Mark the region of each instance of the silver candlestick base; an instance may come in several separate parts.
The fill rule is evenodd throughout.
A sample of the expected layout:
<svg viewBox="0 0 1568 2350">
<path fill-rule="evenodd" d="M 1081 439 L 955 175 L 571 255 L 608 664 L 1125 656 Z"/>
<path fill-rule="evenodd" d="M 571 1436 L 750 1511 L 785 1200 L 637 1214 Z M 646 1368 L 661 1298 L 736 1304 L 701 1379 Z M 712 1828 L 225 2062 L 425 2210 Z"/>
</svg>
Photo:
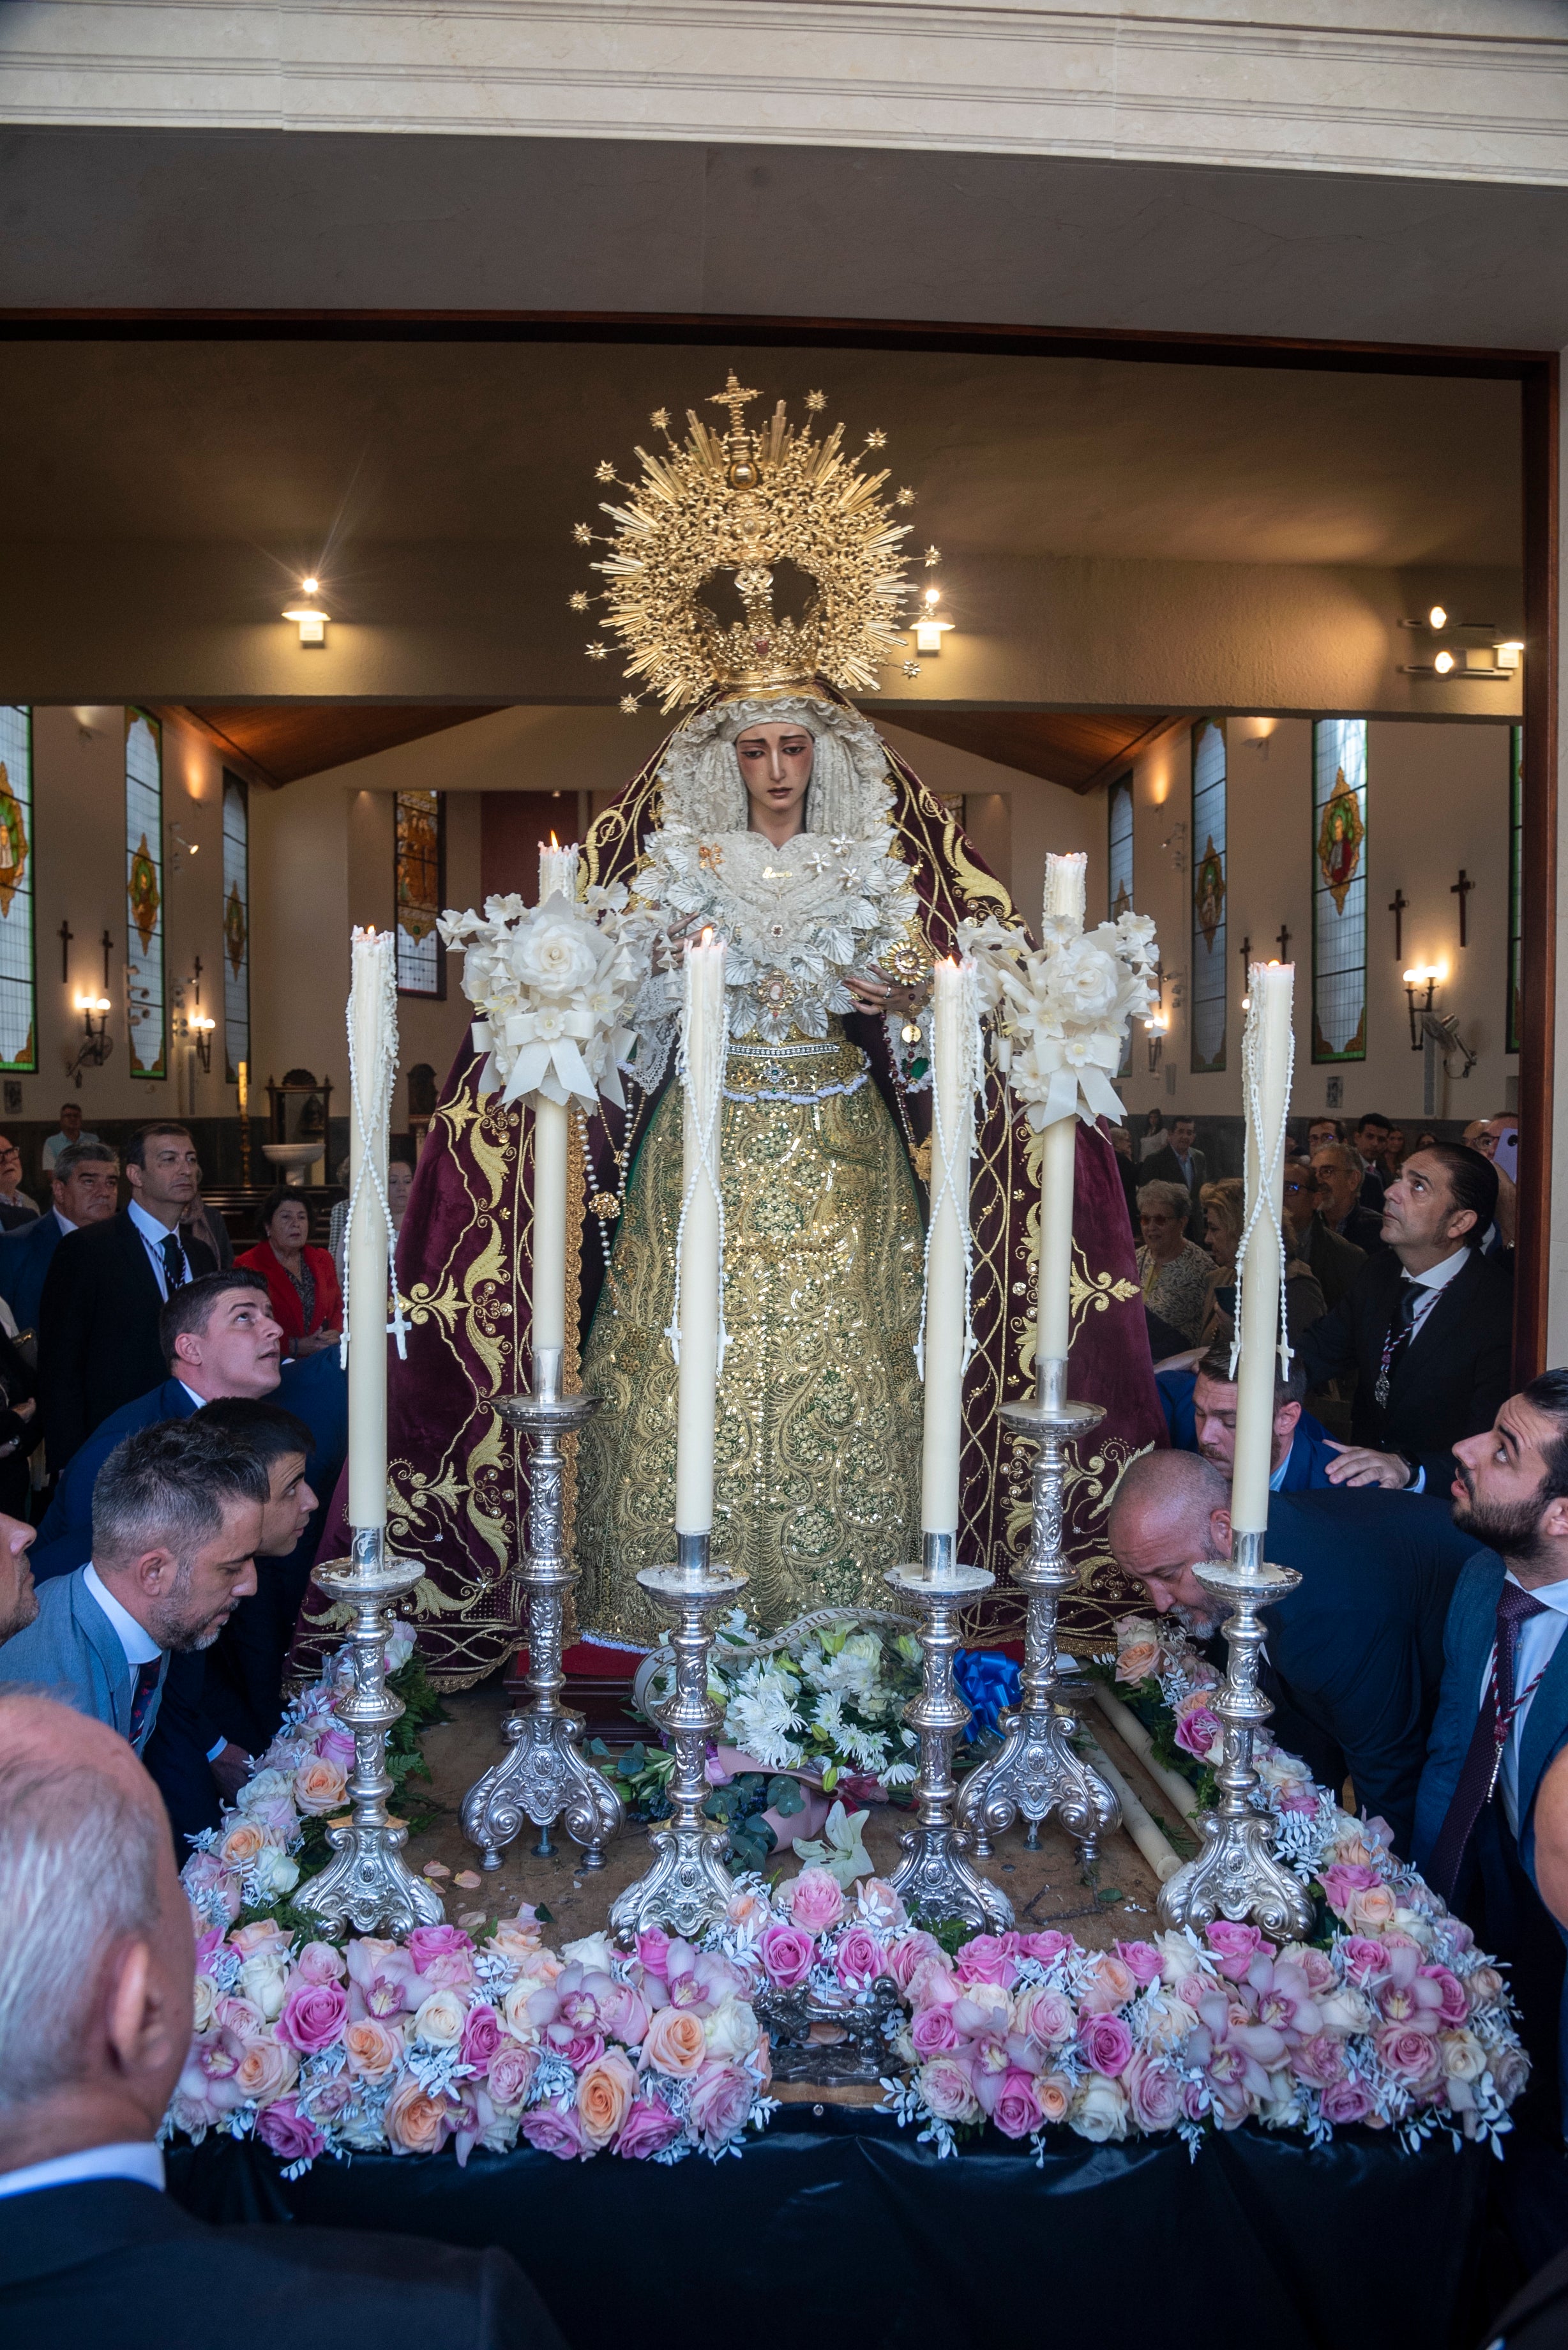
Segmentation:
<svg viewBox="0 0 1568 2350">
<path fill-rule="evenodd" d="M 306 1881 L 294 1897 L 296 1907 L 317 1916 L 334 1929 L 349 1922 L 362 1935 L 385 1930 L 396 1935 L 444 1920 L 444 1907 L 433 1886 L 410 1870 L 400 1856 L 408 1829 L 389 1820 L 386 1801 L 393 1787 L 386 1768 L 386 1732 L 404 1713 L 403 1704 L 386 1688 L 386 1641 L 390 1624 L 389 1603 L 413 1588 L 425 1571 L 421 1565 L 387 1555 L 384 1528 L 353 1529 L 350 1557 L 317 1567 L 314 1580 L 333 1598 L 349 1602 L 356 1617 L 348 1637 L 352 1653 L 353 1689 L 337 1705 L 337 1721 L 354 1734 L 356 1756 L 348 1791 L 352 1800 L 352 1815 L 327 1829 L 335 1856 L 319 1875 Z"/>
<path fill-rule="evenodd" d="M 1220 1916 L 1234 1922 L 1248 1920 L 1278 1939 L 1301 1939 L 1310 1931 L 1314 1911 L 1300 1883 L 1272 1856 L 1272 1816 L 1254 1802 L 1260 1782 L 1252 1762 L 1253 1733 L 1274 1711 L 1257 1685 L 1259 1655 L 1264 1638 L 1260 1611 L 1300 1584 L 1298 1572 L 1263 1563 L 1262 1533 L 1236 1534 L 1233 1560 L 1199 1565 L 1194 1572 L 1205 1588 L 1235 1607 L 1223 1627 L 1229 1648 L 1227 1678 L 1214 1708 L 1225 1724 L 1224 1758 L 1217 1776 L 1221 1795 L 1215 1809 L 1198 1816 L 1203 1841 L 1199 1854 L 1168 1880 L 1158 1894 L 1158 1916 L 1166 1929 L 1199 1928 Z"/>
<path fill-rule="evenodd" d="M 611 1933 L 630 1936 L 654 1925 L 666 1928 L 692 1940 L 724 1915 L 734 1885 L 724 1859 L 729 1830 L 704 1815 L 710 1791 L 706 1769 L 708 1739 L 722 1719 L 708 1692 L 708 1669 L 716 1610 L 735 1598 L 750 1580 L 746 1575 L 710 1559 L 711 1536 L 678 1534 L 678 1563 L 643 1570 L 636 1580 L 674 1618 L 675 1690 L 658 1714 L 672 1740 L 676 1764 L 670 1784 L 672 1817 L 651 1827 L 649 1840 L 659 1857 L 650 1870 L 618 1895 L 609 1913 Z"/>
<path fill-rule="evenodd" d="M 1085 1865 L 1096 1856 L 1100 1838 L 1120 1823 L 1120 1806 L 1114 1794 L 1074 1749 L 1076 1718 L 1063 1702 L 1057 1667 L 1057 1626 L 1060 1597 L 1077 1579 L 1062 1546 L 1067 1446 L 1104 1419 L 1103 1408 L 1065 1399 L 1066 1362 L 1053 1359 L 1044 1364 L 1039 1399 L 1001 1405 L 1000 1417 L 1010 1430 L 1034 1442 L 1031 1553 L 1014 1578 L 1029 1597 L 1020 1709 L 1001 1718 L 1004 1742 L 999 1754 L 967 1776 L 959 1797 L 957 1817 L 981 1857 L 1017 1814 L 1028 1822 L 1027 1845 L 1035 1846 L 1041 1822 L 1058 1814 Z"/>
<path fill-rule="evenodd" d="M 535 1352 L 534 1389 L 499 1401 L 497 1409 L 506 1425 L 529 1441 L 529 1503 L 524 1558 L 515 1578 L 526 1598 L 529 1652 L 526 1703 L 508 1716 L 501 1730 L 510 1751 L 470 1788 L 461 1809 L 463 1834 L 483 1851 L 485 1870 L 499 1868 L 502 1850 L 518 1835 L 526 1817 L 541 1831 L 535 1855 L 553 1855 L 550 1827 L 563 1818 L 567 1834 L 585 1849 L 584 1867 L 603 1867 L 605 1846 L 625 1824 L 622 1801 L 607 1778 L 579 1753 L 582 1719 L 559 1702 L 565 1681 L 561 1661 L 566 1600 L 579 1574 L 564 1544 L 564 1439 L 585 1425 L 597 1408 L 597 1399 L 560 1391 L 561 1349 Z"/>
<path fill-rule="evenodd" d="M 921 1564 L 888 1569 L 883 1578 L 901 1598 L 913 1602 L 923 1617 L 919 1637 L 924 1656 L 923 1689 L 905 1710 L 904 1721 L 919 1733 L 920 1760 L 917 1786 L 919 1825 L 900 1836 L 906 1856 L 890 1881 L 911 1914 L 939 1921 L 957 1918 L 981 1931 L 1005 1932 L 1014 1924 L 1012 1906 L 1001 1891 L 971 1867 L 961 1847 L 966 1839 L 955 1825 L 955 1787 L 951 1762 L 954 1739 L 971 1719 L 971 1711 L 955 1687 L 952 1666 L 959 1643 L 956 1617 L 961 1606 L 994 1584 L 990 1571 L 956 1563 L 952 1535 L 926 1534 Z"/>
</svg>

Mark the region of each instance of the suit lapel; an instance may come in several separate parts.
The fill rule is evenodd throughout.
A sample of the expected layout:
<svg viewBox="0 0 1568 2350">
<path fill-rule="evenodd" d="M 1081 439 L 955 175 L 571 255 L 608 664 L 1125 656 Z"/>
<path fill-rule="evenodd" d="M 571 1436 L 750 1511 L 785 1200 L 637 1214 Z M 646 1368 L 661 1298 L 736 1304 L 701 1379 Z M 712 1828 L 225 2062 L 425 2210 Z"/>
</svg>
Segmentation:
<svg viewBox="0 0 1568 2350">
<path fill-rule="evenodd" d="M 121 1736 L 128 1736 L 135 1679 L 113 1627 L 85 1584 L 85 1570 L 78 1570 L 72 1584 L 71 1603 L 76 1620 L 105 1673 L 114 1711 L 114 1726 Z"/>
<path fill-rule="evenodd" d="M 1472 1251 L 1469 1260 L 1438 1294 L 1435 1303 L 1414 1335 L 1397 1372 L 1396 1379 L 1414 1362 L 1423 1362 L 1434 1347 L 1434 1334 L 1445 1337 L 1462 1317 L 1471 1291 L 1475 1284 L 1475 1255 Z"/>
<path fill-rule="evenodd" d="M 128 1277 L 134 1288 L 143 1288 L 150 1294 L 155 1308 L 160 1308 L 163 1301 L 143 1240 L 132 1221 L 128 1208 L 119 1213 L 122 1239 L 121 1253 Z"/>
</svg>

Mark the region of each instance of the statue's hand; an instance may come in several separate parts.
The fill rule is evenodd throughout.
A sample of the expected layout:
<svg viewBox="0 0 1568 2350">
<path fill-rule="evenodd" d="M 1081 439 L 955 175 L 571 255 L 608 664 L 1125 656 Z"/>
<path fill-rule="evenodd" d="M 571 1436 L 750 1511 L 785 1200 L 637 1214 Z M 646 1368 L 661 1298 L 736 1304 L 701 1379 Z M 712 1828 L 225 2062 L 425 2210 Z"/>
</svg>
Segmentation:
<svg viewBox="0 0 1568 2350">
<path fill-rule="evenodd" d="M 893 982 L 875 965 L 865 973 L 847 972 L 844 983 L 861 1010 L 873 1014 L 887 1014 L 912 1017 L 923 1010 L 930 996 L 930 985 L 912 986 Z"/>
<path fill-rule="evenodd" d="M 697 935 L 705 925 L 702 916 L 693 916 L 688 922 L 659 936 L 654 942 L 651 952 L 651 968 L 655 973 L 664 973 L 680 967 L 680 951 L 686 942 Z"/>
</svg>

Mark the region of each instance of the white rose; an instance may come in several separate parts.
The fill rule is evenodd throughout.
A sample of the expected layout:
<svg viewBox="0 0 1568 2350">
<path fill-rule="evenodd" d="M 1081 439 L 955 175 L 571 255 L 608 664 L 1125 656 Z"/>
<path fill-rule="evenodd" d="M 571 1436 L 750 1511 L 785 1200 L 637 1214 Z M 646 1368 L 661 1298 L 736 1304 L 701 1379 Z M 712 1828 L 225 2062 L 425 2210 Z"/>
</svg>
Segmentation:
<svg viewBox="0 0 1568 2350">
<path fill-rule="evenodd" d="M 722 2060 L 741 2058 L 755 2047 L 760 2037 L 760 2030 L 754 2012 L 749 2004 L 732 1997 L 725 2000 L 704 2021 L 704 2033 L 710 2055 Z"/>
<path fill-rule="evenodd" d="M 1161 1957 L 1161 1977 L 1166 1985 L 1178 1985 L 1203 1969 L 1202 1955 L 1185 1931 L 1169 1930 L 1157 1935 L 1154 1939 Z"/>
<path fill-rule="evenodd" d="M 1370 2002 L 1359 1990 L 1348 1985 L 1317 2001 L 1324 2028 L 1341 2036 L 1368 2032 L 1375 2028 L 1377 2018 Z"/>
<path fill-rule="evenodd" d="M 236 1807 L 246 1812 L 255 1805 L 291 1794 L 291 1774 L 273 1767 L 258 1772 L 241 1787 L 235 1799 Z"/>
<path fill-rule="evenodd" d="M 268 1847 L 262 1852 L 254 1866 L 253 1877 L 259 1898 L 263 1900 L 280 1898 L 291 1892 L 298 1881 L 300 1873 L 297 1862 L 286 1853 L 275 1847 Z"/>
<path fill-rule="evenodd" d="M 286 1993 L 287 1970 L 285 1962 L 272 1951 L 254 1953 L 243 1963 L 239 1973 L 243 1994 L 267 2022 L 275 2022 L 281 2012 Z"/>
<path fill-rule="evenodd" d="M 615 1954 L 607 1935 L 601 1930 L 578 1940 L 563 1945 L 561 1954 L 566 1963 L 580 1965 L 587 1971 L 610 1973 Z"/>
<path fill-rule="evenodd" d="M 520 929 L 511 942 L 510 965 L 514 977 L 524 985 L 551 996 L 566 995 L 585 986 L 597 976 L 598 959 L 597 942 L 588 925 L 564 911 L 544 912 Z"/>
<path fill-rule="evenodd" d="M 1394 1922 L 1396 1929 L 1407 1935 L 1424 1949 L 1429 1949 L 1435 1938 L 1434 1920 L 1424 1913 L 1410 1908 L 1401 1908 L 1397 1909 Z"/>
<path fill-rule="evenodd" d="M 466 2003 L 455 1989 L 441 1985 L 430 1994 L 417 2011 L 413 2021 L 412 2036 L 431 2046 L 446 2047 L 455 2045 L 462 2038 L 467 2016 Z"/>
<path fill-rule="evenodd" d="M 1086 940 L 1055 958 L 1055 984 L 1064 1003 L 1080 1018 L 1106 1013 L 1116 1003 L 1121 978 L 1113 959 Z"/>
<path fill-rule="evenodd" d="M 1141 2002 L 1137 2012 L 1140 2029 L 1140 2044 L 1151 2054 L 1165 2054 L 1179 2048 L 1199 2022 L 1195 2011 L 1183 2001 L 1163 1991 L 1152 1992 Z"/>
<path fill-rule="evenodd" d="M 1122 2138 L 1127 2135 L 1127 2097 L 1117 2081 L 1093 2074 L 1085 2079 L 1067 2117 L 1070 2126 L 1075 2133 L 1096 2143 Z"/>
<path fill-rule="evenodd" d="M 1487 2052 L 1479 2039 L 1466 2028 L 1442 2033 L 1438 2035 L 1445 2074 L 1452 2078 L 1470 2084 L 1479 2080 L 1487 2068 L 1488 2061 Z"/>
</svg>

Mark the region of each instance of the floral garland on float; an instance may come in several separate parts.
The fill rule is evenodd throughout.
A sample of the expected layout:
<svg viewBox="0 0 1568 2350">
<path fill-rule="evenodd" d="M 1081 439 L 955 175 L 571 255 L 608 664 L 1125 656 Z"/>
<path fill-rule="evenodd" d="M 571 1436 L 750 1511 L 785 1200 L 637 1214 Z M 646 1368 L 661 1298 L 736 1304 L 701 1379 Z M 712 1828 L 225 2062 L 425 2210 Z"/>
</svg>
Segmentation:
<svg viewBox="0 0 1568 2350">
<path fill-rule="evenodd" d="M 916 1928 L 888 1884 L 830 1859 L 771 1887 L 755 1872 L 738 1878 L 725 1919 L 697 1947 L 653 1931 L 618 1948 L 601 1932 L 550 1950 L 540 1912 L 418 1929 L 402 1938 L 327 1939 L 287 1897 L 327 1854 L 318 1824 L 342 1803 L 347 1738 L 335 1715 L 351 1668 L 341 1651 L 299 1700 L 221 1828 L 204 1836 L 182 1873 L 198 1926 L 195 2033 L 163 2135 L 254 2137 L 295 2175 L 322 2154 L 506 2151 L 521 2141 L 566 2160 L 606 2152 L 663 2162 L 729 2153 L 774 2113 L 767 2019 L 800 1995 L 846 2016 L 875 2007 L 887 2052 L 885 2109 L 944 2156 L 987 2122 L 1041 2156 L 1054 2127 L 1097 2143 L 1175 2132 L 1195 2154 L 1206 2133 L 1252 2120 L 1323 2144 L 1348 2125 L 1392 2129 L 1411 2151 L 1440 2129 L 1499 2150 L 1529 2072 L 1502 1973 L 1415 1872 L 1393 1858 L 1378 1824 L 1354 1820 L 1277 1748 L 1262 1757 L 1276 1854 L 1317 1896 L 1318 1931 L 1289 1946 L 1228 1920 L 1092 1951 L 1058 1929 L 991 1936 Z M 1163 1705 L 1171 1750 L 1201 1772 L 1216 1752 L 1204 1699 L 1216 1684 L 1200 1657 L 1129 1617 L 1118 1650 L 1121 1687 L 1144 1708 Z M 392 1655 L 407 1673 L 412 1632 L 397 1627 Z"/>
<path fill-rule="evenodd" d="M 1044 944 L 1032 950 L 1023 933 L 992 918 L 960 926 L 961 950 L 974 960 L 982 1009 L 992 1016 L 992 1058 L 1037 1131 L 1075 1113 L 1118 1121 L 1126 1115 L 1111 1081 L 1119 1066 L 1128 1024 L 1154 1009 L 1157 995 L 1158 945 L 1153 920 L 1129 911 L 1085 931 L 1075 917 L 1049 913 L 1044 919 Z"/>
</svg>

